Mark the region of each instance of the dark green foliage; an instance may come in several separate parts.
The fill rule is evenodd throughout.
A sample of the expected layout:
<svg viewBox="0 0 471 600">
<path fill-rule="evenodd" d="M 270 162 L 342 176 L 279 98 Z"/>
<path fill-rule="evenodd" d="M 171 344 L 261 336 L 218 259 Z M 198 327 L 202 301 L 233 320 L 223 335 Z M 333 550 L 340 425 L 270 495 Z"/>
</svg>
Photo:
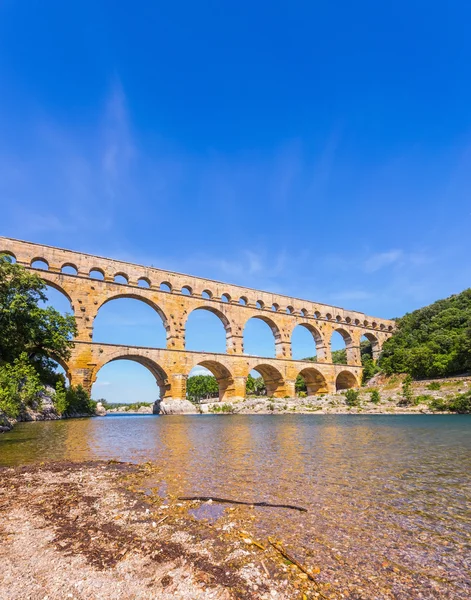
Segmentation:
<svg viewBox="0 0 471 600">
<path fill-rule="evenodd" d="M 254 377 L 250 374 L 249 374 L 246 381 L 246 395 L 253 395 L 257 396 L 266 395 L 266 388 L 265 383 L 262 377 Z"/>
<path fill-rule="evenodd" d="M 346 365 L 347 363 L 347 354 L 346 347 L 342 349 L 336 350 L 331 352 L 332 358 L 332 363 L 335 364 L 341 364 Z"/>
<path fill-rule="evenodd" d="M 0 366 L 0 411 L 10 418 L 16 419 L 26 407 L 33 407 L 38 402 L 39 392 L 43 390 L 43 387 L 36 371 L 29 361 L 26 353 L 23 353 L 14 360 L 12 364 L 6 363 Z"/>
<path fill-rule="evenodd" d="M 360 404 L 360 392 L 357 390 L 352 389 L 348 389 L 345 393 L 345 400 L 347 405 L 350 406 L 359 406 Z"/>
<path fill-rule="evenodd" d="M 407 375 L 404 380 L 402 386 L 402 396 L 400 404 L 405 405 L 410 405 L 414 403 L 414 398 L 412 388 L 412 377 L 409 375 Z"/>
<path fill-rule="evenodd" d="M 427 389 L 437 391 L 441 389 L 441 384 L 438 382 L 431 382 L 431 383 L 427 385 Z"/>
<path fill-rule="evenodd" d="M 462 394 L 460 394 L 450 399 L 435 398 L 430 402 L 429 407 L 433 410 L 443 412 L 448 411 L 460 414 L 471 414 L 471 390 Z"/>
<path fill-rule="evenodd" d="M 88 394 L 82 386 L 79 385 L 75 387 L 71 385 L 66 391 L 66 407 L 64 414 L 70 416 L 78 414 L 82 414 L 89 415 L 94 414 L 96 407 L 96 402 L 92 400 Z"/>
<path fill-rule="evenodd" d="M 448 407 L 450 411 L 455 412 L 460 414 L 464 414 L 471 413 L 471 391 L 458 395 L 449 401 Z"/>
<path fill-rule="evenodd" d="M 433 396 L 432 396 L 428 394 L 420 394 L 422 395 L 418 395 L 414 400 L 414 404 L 428 404 L 433 400 Z"/>
<path fill-rule="evenodd" d="M 408 314 L 397 320 L 397 331 L 384 345 L 380 365 L 386 374 L 406 372 L 411 374 L 414 378 L 445 377 L 466 372 L 471 370 L 471 288 L 461 293 L 439 301 Z"/>
<path fill-rule="evenodd" d="M 187 383 L 187 399 L 194 403 L 200 403 L 202 399 L 219 398 L 219 388 L 216 378 L 210 375 L 197 375 L 188 378 Z"/>
<path fill-rule="evenodd" d="M 370 393 L 370 402 L 374 403 L 375 404 L 379 404 L 380 400 L 381 400 L 379 391 L 377 390 L 372 390 Z"/>
<path fill-rule="evenodd" d="M 30 363 L 34 365 L 43 383 L 56 383 L 57 377 L 54 371 L 54 363 L 49 359 L 54 359 L 59 361 L 68 359 L 73 337 L 76 332 L 75 318 L 71 315 L 63 316 L 52 307 L 40 308 L 38 303 L 47 299 L 44 292 L 46 285 L 37 275 L 29 273 L 20 265 L 12 263 L 10 257 L 0 254 L 0 363 L 11 363 L 23 353 L 27 354 Z"/>
<path fill-rule="evenodd" d="M 301 393 L 304 394 L 304 398 L 307 394 L 307 388 L 306 383 L 304 379 L 301 375 L 298 375 L 295 382 L 295 390 L 297 394 L 297 395 L 301 397 Z"/>
</svg>

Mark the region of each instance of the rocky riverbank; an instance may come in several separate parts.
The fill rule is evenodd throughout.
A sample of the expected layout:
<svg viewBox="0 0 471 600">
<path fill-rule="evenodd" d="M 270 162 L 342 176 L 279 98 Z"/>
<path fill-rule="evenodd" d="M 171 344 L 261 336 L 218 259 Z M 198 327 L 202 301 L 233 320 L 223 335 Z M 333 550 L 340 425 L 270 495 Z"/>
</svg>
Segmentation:
<svg viewBox="0 0 471 600">
<path fill-rule="evenodd" d="M 424 414 L 437 412 L 431 407 L 432 400 L 440 398 L 444 399 L 471 390 L 471 377 L 462 377 L 417 381 L 412 382 L 411 390 L 413 398 L 411 403 L 405 403 L 402 392 L 403 375 L 388 377 L 379 375 L 370 381 L 368 385 L 359 389 L 357 400 L 353 403 L 347 397 L 345 391 L 332 394 L 324 394 L 304 397 L 286 398 L 249 397 L 242 401 L 234 403 L 227 402 L 223 403 L 219 402 L 202 403 L 195 408 L 199 413 L 230 414 L 361 414 Z"/>
<path fill-rule="evenodd" d="M 0 547 L 0 597 L 4 600 L 22 600 L 26 598 L 118 600 L 129 598 L 251 600 L 318 598 L 334 598 L 338 596 L 329 594 L 330 584 L 317 582 L 315 565 L 308 565 L 308 574 L 289 564 L 277 550 L 265 541 L 257 541 L 250 532 L 250 507 L 232 507 L 219 525 L 194 517 L 188 509 L 201 504 L 180 502 L 174 498 L 164 499 L 145 486 L 146 479 L 156 474 L 157 468 L 149 464 L 139 466 L 112 462 L 54 463 L 37 466 L 0 469 L 0 533 L 2 540 Z"/>
</svg>

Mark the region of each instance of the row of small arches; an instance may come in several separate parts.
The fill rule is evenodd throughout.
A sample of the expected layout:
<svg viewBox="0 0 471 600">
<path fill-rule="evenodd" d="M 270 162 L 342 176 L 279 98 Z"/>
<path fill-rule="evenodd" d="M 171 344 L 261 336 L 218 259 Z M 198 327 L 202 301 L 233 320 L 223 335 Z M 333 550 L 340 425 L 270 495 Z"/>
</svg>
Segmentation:
<svg viewBox="0 0 471 600">
<path fill-rule="evenodd" d="M 324 315 L 319 311 L 314 311 L 311 316 L 308 310 L 304 308 L 296 311 L 294 307 L 289 305 L 283 310 L 277 302 L 268 307 L 262 300 L 257 300 L 254 305 L 255 308 L 262 310 L 269 310 L 273 312 L 284 312 L 293 316 L 310 317 L 360 326 L 369 327 L 376 329 L 392 331 L 392 325 L 387 326 L 383 323 L 369 322 L 367 319 L 362 322 L 358 318 L 344 317 L 327 313 Z M 218 298 L 209 289 L 205 289 L 201 292 L 200 297 L 210 300 L 214 300 L 226 303 L 233 303 L 245 306 L 249 306 L 249 300 L 245 295 L 238 298 L 232 298 L 230 294 L 224 293 Z M 186 296 L 191 296 L 195 295 L 191 286 L 187 285 L 183 286 L 179 291 L 173 288 L 171 282 L 167 281 L 162 281 L 159 286 L 159 291 L 170 293 L 179 293 Z M 49 263 L 45 258 L 37 257 L 31 260 L 30 267 L 41 270 L 49 270 Z M 78 276 L 78 267 L 72 263 L 64 263 L 61 268 L 61 273 Z M 89 278 L 100 280 L 105 280 L 105 274 L 104 270 L 98 267 L 94 267 L 89 272 Z M 127 274 L 123 272 L 117 272 L 114 276 L 113 281 L 118 284 L 129 285 L 129 278 Z M 151 281 L 146 277 L 142 277 L 137 280 L 138 287 L 150 289 L 152 286 Z M 9 252 L 3 252 L 14 258 L 13 254 Z"/>
</svg>

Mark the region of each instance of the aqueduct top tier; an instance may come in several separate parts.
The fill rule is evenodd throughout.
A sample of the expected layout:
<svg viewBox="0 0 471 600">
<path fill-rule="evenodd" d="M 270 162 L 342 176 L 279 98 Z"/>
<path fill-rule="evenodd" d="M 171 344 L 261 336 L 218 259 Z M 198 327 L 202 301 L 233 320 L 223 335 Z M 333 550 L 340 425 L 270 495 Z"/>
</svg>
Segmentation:
<svg viewBox="0 0 471 600">
<path fill-rule="evenodd" d="M 0 252 L 12 255 L 18 263 L 39 274 L 49 284 L 62 292 L 69 298 L 77 320 L 78 333 L 77 341 L 88 342 L 92 341 L 93 321 L 100 307 L 114 298 L 127 297 L 140 299 L 154 308 L 162 317 L 167 333 L 167 350 L 185 350 L 185 325 L 189 314 L 195 309 L 204 308 L 218 315 L 226 328 L 227 354 L 243 354 L 243 331 L 246 322 L 253 317 L 263 320 L 270 326 L 275 337 L 277 358 L 291 359 L 291 333 L 298 324 L 310 330 L 316 342 L 318 363 L 331 363 L 330 339 L 333 332 L 338 331 L 346 341 L 348 365 L 360 366 L 360 338 L 364 335 L 372 342 L 374 355 L 378 355 L 383 343 L 394 329 L 394 321 L 367 316 L 363 313 L 320 303 L 207 279 L 49 246 L 4 237 L 0 237 Z"/>
</svg>

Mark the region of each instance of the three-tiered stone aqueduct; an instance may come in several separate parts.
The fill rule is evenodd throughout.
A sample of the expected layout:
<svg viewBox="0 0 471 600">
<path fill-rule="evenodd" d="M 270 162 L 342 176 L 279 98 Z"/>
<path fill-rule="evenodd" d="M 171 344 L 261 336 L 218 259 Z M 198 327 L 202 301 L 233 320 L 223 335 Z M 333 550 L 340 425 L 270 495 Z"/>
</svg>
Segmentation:
<svg viewBox="0 0 471 600">
<path fill-rule="evenodd" d="M 107 363 L 121 359 L 133 360 L 148 368 L 154 376 L 159 387 L 161 398 L 167 401 L 186 399 L 186 379 L 196 365 L 206 367 L 218 381 L 221 400 L 236 401 L 245 398 L 245 385 L 248 374 L 254 369 L 263 376 L 267 389 L 267 395 L 276 397 L 295 396 L 295 379 L 300 373 L 306 382 L 309 395 L 330 392 L 359 386 L 361 379 L 360 340 L 363 335 L 372 342 L 374 359 L 379 355 L 383 342 L 390 336 L 394 326 L 393 321 L 369 317 L 364 314 L 318 303 L 168 271 L 9 238 L 0 237 L 0 253 L 8 254 L 30 271 L 38 274 L 47 284 L 63 293 L 70 302 L 76 318 L 77 336 L 68 363 L 61 362 L 72 385 L 82 384 L 89 392 L 100 369 Z M 151 348 L 93 342 L 93 324 L 99 309 L 106 303 L 119 298 L 133 298 L 145 302 L 160 315 L 166 330 L 166 348 Z M 218 316 L 226 330 L 226 353 L 195 352 L 185 349 L 185 326 L 191 311 L 205 308 Z M 276 359 L 247 355 L 243 351 L 243 333 L 245 324 L 253 317 L 268 324 L 275 338 Z M 293 330 L 298 324 L 310 331 L 316 343 L 317 363 L 291 359 L 291 338 Z M 348 365 L 332 364 L 330 340 L 334 331 L 339 332 L 345 341 Z"/>
</svg>

